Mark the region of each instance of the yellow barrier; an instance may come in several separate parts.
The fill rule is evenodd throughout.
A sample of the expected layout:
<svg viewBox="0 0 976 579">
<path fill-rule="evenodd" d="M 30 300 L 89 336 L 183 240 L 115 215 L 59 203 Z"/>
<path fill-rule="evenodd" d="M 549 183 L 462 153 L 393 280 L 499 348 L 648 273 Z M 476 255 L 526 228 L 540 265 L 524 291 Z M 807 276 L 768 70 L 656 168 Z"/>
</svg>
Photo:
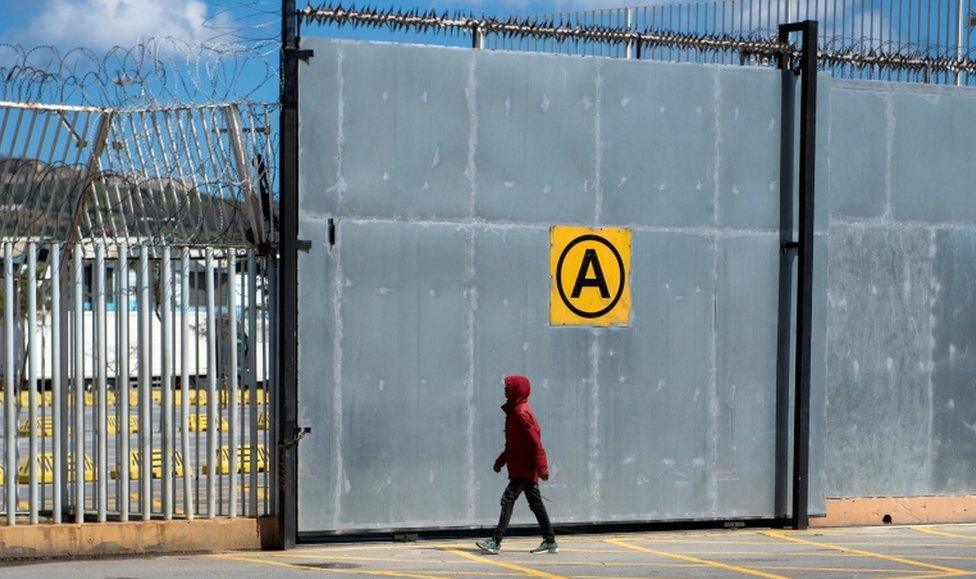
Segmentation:
<svg viewBox="0 0 976 579">
<path fill-rule="evenodd" d="M 208 416 L 204 413 L 189 414 L 188 421 L 188 432 L 206 432 L 208 429 Z M 226 419 L 222 417 L 217 417 L 219 421 L 218 426 L 218 431 L 225 431 L 229 430 L 229 425 Z"/>
<path fill-rule="evenodd" d="M 49 391 L 38 392 L 38 407 L 50 407 L 53 403 L 53 392 Z M 29 407 L 29 390 L 22 390 L 18 393 L 17 400 L 18 406 L 24 408 Z M 5 393 L 0 393 L 0 404 L 3 404 Z"/>
<path fill-rule="evenodd" d="M 87 407 L 92 407 L 97 405 L 98 397 L 97 392 L 93 391 L 86 391 L 84 394 L 84 405 Z M 106 391 L 106 401 L 108 406 L 114 406 L 116 402 L 116 398 L 115 393 L 111 391 Z"/>
<path fill-rule="evenodd" d="M 107 416 L 107 434 L 112 435 L 119 434 L 118 422 L 116 416 Z M 137 416 L 129 416 L 129 430 L 130 434 L 139 432 L 139 421 Z"/>
<path fill-rule="evenodd" d="M 141 451 L 131 451 L 129 457 L 129 476 L 130 480 L 139 480 L 141 476 L 142 466 Z M 163 478 L 163 468 L 162 461 L 163 455 L 161 449 L 153 449 L 151 455 L 151 475 L 153 479 L 159 479 Z M 173 456 L 173 472 L 175 477 L 184 477 L 184 463 L 181 451 L 174 451 Z M 110 477 L 114 480 L 118 478 L 118 471 L 117 467 L 113 467 L 110 472 Z"/>
<path fill-rule="evenodd" d="M 190 405 L 201 406 L 206 406 L 208 399 L 207 391 L 202 389 L 190 389 L 189 394 Z M 53 391 L 48 391 L 38 392 L 38 407 L 49 407 L 53 405 Z M 89 408 L 97 405 L 97 391 L 85 391 L 84 396 L 84 405 Z M 29 391 L 23 390 L 16 394 L 18 406 L 24 408 L 29 407 Z M 138 406 L 140 402 L 139 389 L 129 389 L 129 406 Z M 263 405 L 267 403 L 268 397 L 264 389 L 257 389 L 255 393 L 256 404 Z M 249 404 L 251 398 L 249 390 L 243 389 L 238 392 L 239 404 Z M 117 396 L 115 391 L 109 390 L 106 394 L 106 401 L 108 406 L 117 406 Z M 160 404 L 162 400 L 162 393 L 160 389 L 154 388 L 150 395 L 153 403 Z M 220 404 L 226 408 L 229 394 L 226 390 L 219 390 Z M 174 389 L 173 400 L 175 405 L 182 405 L 182 390 Z M 68 392 L 69 404 L 73 403 L 73 389 Z M 2 405 L 6 394 L 0 390 L 0 405 Z"/>
<path fill-rule="evenodd" d="M 36 458 L 36 463 L 38 467 L 38 482 L 41 484 L 53 484 L 54 480 L 54 476 L 53 453 L 47 452 L 39 454 Z M 19 463 L 18 474 L 18 481 L 21 485 L 30 483 L 29 463 L 29 457 L 23 457 Z M 94 471 L 94 462 L 88 454 L 84 454 L 84 482 L 91 482 L 95 480 Z M 73 453 L 69 453 L 67 457 L 67 463 L 68 477 L 69 481 L 75 481 L 74 458 Z"/>
<path fill-rule="evenodd" d="M 246 474 L 251 472 L 251 446 L 239 446 L 237 449 L 237 473 L 242 473 Z M 216 475 L 227 475 L 231 474 L 230 461 L 230 451 L 229 447 L 223 446 L 218 449 L 218 466 Z M 269 459 L 266 447 L 260 444 L 257 448 L 257 472 L 266 472 L 268 467 Z M 202 467 L 203 474 L 209 474 L 209 466 L 205 462 Z"/>
<path fill-rule="evenodd" d="M 258 414 L 257 419 L 257 430 L 269 430 L 270 426 L 270 422 L 269 413 L 263 412 Z"/>
<path fill-rule="evenodd" d="M 53 424 L 53 417 L 46 417 L 42 418 L 38 417 L 35 422 L 35 431 L 39 437 L 49 437 L 53 436 L 54 427 Z M 28 437 L 30 434 L 30 418 L 23 420 L 20 424 L 18 432 L 20 437 Z"/>
</svg>

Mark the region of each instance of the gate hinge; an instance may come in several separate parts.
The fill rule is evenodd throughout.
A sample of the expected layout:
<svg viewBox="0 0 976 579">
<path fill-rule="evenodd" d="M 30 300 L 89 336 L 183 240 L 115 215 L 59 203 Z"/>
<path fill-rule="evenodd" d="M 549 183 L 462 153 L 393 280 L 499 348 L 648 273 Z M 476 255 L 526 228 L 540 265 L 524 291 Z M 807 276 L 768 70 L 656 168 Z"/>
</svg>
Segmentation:
<svg viewBox="0 0 976 579">
<path fill-rule="evenodd" d="M 309 253 L 312 248 L 312 244 L 311 240 L 305 240 L 299 239 L 296 243 L 296 249 L 302 252 Z"/>
<path fill-rule="evenodd" d="M 781 249 L 782 253 L 786 254 L 799 249 L 799 242 L 795 241 L 788 241 L 783 243 Z"/>
<path fill-rule="evenodd" d="M 312 57 L 314 57 L 314 51 L 310 49 L 304 49 L 286 48 L 285 51 L 291 53 L 295 55 L 297 59 L 307 64 Z"/>
</svg>

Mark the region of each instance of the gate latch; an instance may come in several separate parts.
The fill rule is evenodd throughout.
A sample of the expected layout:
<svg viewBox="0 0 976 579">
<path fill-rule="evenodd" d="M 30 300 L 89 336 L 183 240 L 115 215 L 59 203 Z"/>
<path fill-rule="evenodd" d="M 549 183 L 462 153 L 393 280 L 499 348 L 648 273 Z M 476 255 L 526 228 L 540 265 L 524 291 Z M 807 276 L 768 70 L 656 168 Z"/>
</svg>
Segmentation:
<svg viewBox="0 0 976 579">
<path fill-rule="evenodd" d="M 279 444 L 279 449 L 286 450 L 295 446 L 308 434 L 311 432 L 311 428 L 307 426 L 296 427 L 295 435 Z"/>
</svg>

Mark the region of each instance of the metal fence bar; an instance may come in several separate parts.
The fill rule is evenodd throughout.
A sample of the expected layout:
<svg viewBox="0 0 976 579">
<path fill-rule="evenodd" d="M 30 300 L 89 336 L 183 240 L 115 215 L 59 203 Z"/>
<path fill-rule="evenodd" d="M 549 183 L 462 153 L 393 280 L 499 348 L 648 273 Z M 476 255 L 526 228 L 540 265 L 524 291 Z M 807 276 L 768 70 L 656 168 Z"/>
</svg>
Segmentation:
<svg viewBox="0 0 976 579">
<path fill-rule="evenodd" d="M 85 382 L 83 323 L 84 319 L 83 310 L 83 249 L 80 244 L 75 244 L 73 248 L 74 270 L 73 284 L 74 288 L 74 297 L 73 301 L 74 311 L 73 327 L 74 339 L 74 363 L 75 369 L 73 409 L 74 413 L 74 464 L 73 473 L 75 488 L 75 496 L 74 507 L 76 524 L 84 522 L 85 508 L 85 464 L 84 404 Z M 69 470 L 69 484 L 72 475 Z"/>
<path fill-rule="evenodd" d="M 116 462 L 118 469 L 118 508 L 121 521 L 128 521 L 130 510 L 130 482 L 128 458 L 130 453 L 130 410 L 129 406 L 130 380 L 129 304 L 130 300 L 128 252 L 128 247 L 125 243 L 118 245 L 117 272 L 117 290 L 118 298 L 116 310 L 121 315 L 118 315 L 116 399 L 119 410 L 117 421 L 119 437 L 118 453 Z"/>
<path fill-rule="evenodd" d="M 189 416 L 191 405 L 190 395 L 189 358 L 190 328 L 189 323 L 190 281 L 190 269 L 189 248 L 183 248 L 181 259 L 180 281 L 181 291 L 180 311 L 181 329 L 180 349 L 181 357 L 181 396 L 182 400 L 181 413 L 181 446 L 184 464 L 183 495 L 184 515 L 189 521 L 194 518 L 194 505 L 191 478 L 191 473 L 195 472 L 195 462 L 190 454 L 189 431 Z"/>
<path fill-rule="evenodd" d="M 248 250 L 247 257 L 247 296 L 246 300 L 248 319 L 246 340 L 248 356 L 248 382 L 247 386 L 249 395 L 247 410 L 249 429 L 248 441 L 252 449 L 250 457 L 250 468 L 248 490 L 248 507 L 246 514 L 252 516 L 258 516 L 258 495 L 257 449 L 259 444 L 258 435 L 258 407 L 257 362 L 259 354 L 257 350 L 257 276 L 255 255 L 253 250 Z M 268 367 L 265 363 L 264 367 L 266 375 Z"/>
<path fill-rule="evenodd" d="M 30 242 L 27 247 L 27 305 L 28 313 L 27 329 L 28 351 L 28 403 L 29 457 L 28 461 L 29 479 L 29 515 L 31 524 L 37 524 L 39 520 L 38 457 L 38 393 L 37 364 L 40 353 L 37 325 L 37 250 L 36 243 Z"/>
<path fill-rule="evenodd" d="M 172 295 L 171 250 L 169 246 L 163 246 L 160 278 L 162 298 L 162 408 L 162 460 L 163 492 L 162 503 L 164 520 L 170 520 L 173 514 L 174 453 L 173 436 L 173 399 L 172 364 Z"/>
<path fill-rule="evenodd" d="M 207 518 L 214 518 L 216 514 L 216 487 L 218 468 L 217 430 L 218 426 L 216 408 L 219 401 L 217 397 L 217 381 L 215 298 L 214 277 L 214 260 L 213 249 L 209 247 L 205 251 L 206 314 L 207 336 L 207 415 L 206 419 L 207 423 Z"/>
<path fill-rule="evenodd" d="M 4 402 L 6 457 L 5 473 L 7 525 L 16 525 L 17 497 L 17 490 L 16 474 L 17 470 L 16 417 L 15 401 L 16 397 L 14 358 L 14 295 L 12 243 L 8 241 L 3 243 L 4 261 Z"/>
<path fill-rule="evenodd" d="M 151 418 L 152 412 L 151 389 L 151 359 L 149 345 L 151 339 L 149 291 L 150 283 L 149 248 L 144 245 L 140 247 L 138 280 L 139 302 L 138 306 L 139 328 L 139 342 L 138 349 L 140 361 L 139 368 L 139 430 L 140 450 L 139 455 L 140 503 L 143 520 L 151 520 L 152 492 L 151 448 L 152 444 Z"/>
<path fill-rule="evenodd" d="M 235 252 L 231 251 L 228 257 L 228 299 L 229 347 L 228 397 L 227 402 L 229 410 L 229 478 L 230 482 L 229 497 L 229 518 L 236 518 L 238 513 L 238 484 L 243 480 L 238 473 L 239 465 L 239 459 L 238 455 L 241 451 L 239 437 L 238 414 L 240 410 L 238 395 L 239 384 L 237 371 L 238 365 L 237 296 L 238 291 L 236 270 L 237 264 Z M 257 449 L 253 448 L 250 454 L 256 454 Z"/>
<path fill-rule="evenodd" d="M 96 301 L 95 308 L 95 354 L 94 358 L 97 368 L 96 430 L 97 442 L 97 517 L 99 522 L 105 522 L 107 518 L 107 458 L 107 367 L 106 307 L 106 292 L 105 247 L 104 243 L 96 243 L 95 280 Z"/>
<path fill-rule="evenodd" d="M 51 359 L 52 422 L 53 428 L 52 435 L 52 469 L 53 499 L 52 510 L 54 523 L 62 523 L 64 481 L 62 454 L 64 450 L 62 434 L 67 430 L 63 417 L 61 358 L 61 289 L 60 276 L 61 258 L 60 243 L 51 243 L 50 250 L 51 332 L 52 340 Z"/>
</svg>

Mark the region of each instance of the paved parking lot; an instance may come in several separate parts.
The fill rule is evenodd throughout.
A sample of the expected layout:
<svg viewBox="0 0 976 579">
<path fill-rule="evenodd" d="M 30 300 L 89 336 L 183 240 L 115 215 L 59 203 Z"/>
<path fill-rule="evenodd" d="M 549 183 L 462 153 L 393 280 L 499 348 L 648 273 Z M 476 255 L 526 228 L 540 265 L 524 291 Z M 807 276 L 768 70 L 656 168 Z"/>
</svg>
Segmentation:
<svg viewBox="0 0 976 579">
<path fill-rule="evenodd" d="M 428 541 L 409 543 L 352 543 L 303 546 L 290 552 L 241 552 L 204 555 L 24 564 L 0 568 L 5 577 L 63 576 L 84 577 L 203 577 L 218 576 L 269 577 L 326 574 L 344 576 L 388 576 L 421 578 L 466 577 L 699 577 L 753 576 L 764 577 L 900 577 L 913 579 L 976 575 L 976 525 L 940 525 L 934 526 L 837 529 L 798 532 L 779 530 L 750 530 L 562 536 L 559 555 L 530 555 L 527 551 L 538 543 L 536 539 L 516 538 L 506 540 L 501 556 L 482 555 L 470 540 Z"/>
</svg>

